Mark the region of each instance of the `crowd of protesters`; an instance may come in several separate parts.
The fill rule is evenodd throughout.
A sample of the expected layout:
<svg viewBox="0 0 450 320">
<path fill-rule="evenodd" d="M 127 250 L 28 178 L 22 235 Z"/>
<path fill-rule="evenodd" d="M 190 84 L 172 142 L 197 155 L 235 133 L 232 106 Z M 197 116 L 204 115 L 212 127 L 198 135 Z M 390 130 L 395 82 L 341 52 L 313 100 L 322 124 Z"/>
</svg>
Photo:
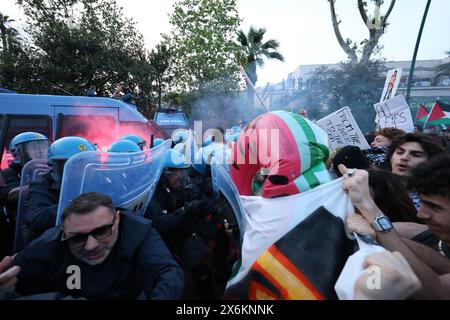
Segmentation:
<svg viewBox="0 0 450 320">
<path fill-rule="evenodd" d="M 143 216 L 137 216 L 116 207 L 110 198 L 100 191 L 82 194 L 73 200 L 63 210 L 61 226 L 54 226 L 59 200 L 65 162 L 79 152 L 97 150 L 93 143 L 81 137 L 67 137 L 54 141 L 50 146 L 47 137 L 34 133 L 27 133 L 12 140 L 10 148 L 15 160 L 2 172 L 1 200 L 1 229 L 0 298 L 71 299 L 177 299 L 184 298 L 219 299 L 235 262 L 239 260 L 239 232 L 232 209 L 226 200 L 212 191 L 210 163 L 213 153 L 207 154 L 204 167 L 200 172 L 176 157 L 182 156 L 174 143 L 155 192 Z M 365 269 L 374 264 L 382 268 L 382 288 L 376 291 L 367 289 L 367 275 L 361 276 L 355 287 L 355 299 L 404 299 L 409 298 L 450 299 L 450 168 L 449 139 L 447 133 L 440 135 L 417 133 L 406 133 L 398 129 L 386 128 L 373 133 L 370 149 L 363 151 L 354 146 L 346 146 L 334 154 L 329 163 L 328 170 L 335 178 L 343 177 L 343 190 L 349 195 L 356 212 L 347 218 L 347 229 L 371 237 L 380 243 L 388 251 L 368 256 L 364 262 Z M 37 158 L 48 151 L 49 172 L 25 186 L 20 186 L 20 172 L 26 162 Z M 13 253 L 13 242 L 17 236 L 15 221 L 18 197 L 21 188 L 26 188 L 27 197 L 23 239 L 25 246 Z M 129 142 L 111 145 L 109 152 L 140 152 L 144 146 L 131 139 L 123 139 Z M 225 138 L 224 129 L 217 128 L 220 137 L 211 138 L 212 149 L 232 147 Z M 254 194 L 258 195 L 267 178 L 261 171 L 254 176 Z M 80 282 L 69 286 L 68 273 L 74 265 L 82 275 Z"/>
</svg>

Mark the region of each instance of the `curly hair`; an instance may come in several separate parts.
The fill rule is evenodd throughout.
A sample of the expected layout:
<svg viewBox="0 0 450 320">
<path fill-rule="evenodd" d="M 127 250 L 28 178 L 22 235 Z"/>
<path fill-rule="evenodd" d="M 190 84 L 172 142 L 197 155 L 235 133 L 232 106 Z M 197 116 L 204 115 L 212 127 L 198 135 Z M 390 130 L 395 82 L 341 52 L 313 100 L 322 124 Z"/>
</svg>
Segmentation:
<svg viewBox="0 0 450 320">
<path fill-rule="evenodd" d="M 439 155 L 426 162 L 419 165 L 412 170 L 412 174 L 409 183 L 409 188 L 419 193 L 427 195 L 440 195 L 444 197 L 450 198 L 450 154 L 446 153 L 446 154 Z"/>
<path fill-rule="evenodd" d="M 442 144 L 437 142 L 436 138 L 428 136 L 424 134 L 416 133 L 408 133 L 401 136 L 396 137 L 391 144 L 388 149 L 387 158 L 389 163 L 396 149 L 405 143 L 410 142 L 415 142 L 420 144 L 429 159 L 433 157 L 442 153 L 446 152 L 446 149 L 442 145 Z"/>
<path fill-rule="evenodd" d="M 406 134 L 406 132 L 400 129 L 394 128 L 383 128 L 383 129 L 376 131 L 375 136 L 381 135 L 391 140 L 392 140 L 395 138 L 402 136 Z"/>
</svg>

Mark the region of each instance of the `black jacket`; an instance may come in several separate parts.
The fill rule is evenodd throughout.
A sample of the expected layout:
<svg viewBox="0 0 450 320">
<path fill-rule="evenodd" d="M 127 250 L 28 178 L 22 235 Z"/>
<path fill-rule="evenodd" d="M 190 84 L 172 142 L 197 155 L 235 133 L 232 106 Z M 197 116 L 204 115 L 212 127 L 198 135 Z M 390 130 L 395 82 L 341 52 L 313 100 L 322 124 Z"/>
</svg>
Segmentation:
<svg viewBox="0 0 450 320">
<path fill-rule="evenodd" d="M 193 232 L 193 224 L 196 217 L 183 209 L 186 202 L 190 202 L 193 200 L 205 199 L 196 185 L 189 182 L 186 187 L 174 190 L 169 187 L 168 183 L 164 177 L 161 178 L 156 188 L 155 193 L 151 202 L 145 213 L 145 217 L 153 221 L 153 225 L 164 238 L 167 241 L 174 240 L 174 238 L 182 239 L 186 236 L 190 236 Z"/>
<path fill-rule="evenodd" d="M 53 181 L 49 174 L 46 174 L 36 180 L 31 182 L 29 186 L 29 190 L 26 213 L 25 214 L 25 219 L 30 235 L 30 240 L 35 239 L 41 235 L 47 230 L 55 226 L 59 200 L 60 190 L 53 189 L 52 186 Z"/>
<path fill-rule="evenodd" d="M 22 166 L 11 163 L 9 167 L 1 171 L 5 185 L 6 186 L 0 187 L 0 202 L 2 206 L 6 205 L 6 202 L 8 194 L 11 190 L 15 188 L 20 186 L 20 175 L 22 167 Z"/>
<path fill-rule="evenodd" d="M 184 277 L 183 272 L 170 253 L 159 235 L 151 225 L 149 221 L 140 217 L 122 213 L 119 228 L 119 236 L 115 245 L 106 259 L 100 265 L 91 266 L 79 260 L 73 256 L 66 244 L 60 242 L 61 230 L 57 226 L 45 232 L 42 236 L 31 243 L 15 258 L 15 264 L 21 267 L 15 291 L 25 295 L 46 292 L 62 292 L 75 297 L 84 297 L 90 299 L 135 299 L 143 292 L 148 299 L 177 299 L 181 296 L 184 285 Z M 81 290 L 68 290 L 66 283 L 70 275 L 67 268 L 72 265 L 79 266 L 81 273 Z"/>
</svg>

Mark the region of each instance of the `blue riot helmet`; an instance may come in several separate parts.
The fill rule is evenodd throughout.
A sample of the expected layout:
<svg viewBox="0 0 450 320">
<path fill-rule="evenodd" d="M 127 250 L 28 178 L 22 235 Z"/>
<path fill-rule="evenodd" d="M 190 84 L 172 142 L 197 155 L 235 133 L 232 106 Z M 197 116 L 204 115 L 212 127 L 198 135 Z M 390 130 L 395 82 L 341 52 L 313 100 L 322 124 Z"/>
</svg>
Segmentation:
<svg viewBox="0 0 450 320">
<path fill-rule="evenodd" d="M 146 144 L 146 142 L 144 139 L 139 136 L 135 134 L 129 134 L 120 138 L 120 140 L 129 140 L 137 144 L 141 150 L 143 150 Z"/>
<path fill-rule="evenodd" d="M 173 149 L 169 149 L 164 166 L 164 174 L 171 187 L 178 188 L 182 187 L 186 184 L 187 176 L 187 170 L 185 170 L 190 168 L 190 164 L 186 160 L 182 153 L 178 151 Z"/>
<path fill-rule="evenodd" d="M 174 144 L 184 143 L 188 138 L 189 134 L 187 130 L 177 130 L 174 134 L 173 136 L 173 140 Z"/>
<path fill-rule="evenodd" d="M 41 133 L 33 132 L 26 132 L 17 135 L 11 140 L 9 148 L 10 151 L 14 157 L 13 163 L 23 166 L 29 161 L 36 159 L 47 159 L 47 154 L 49 142 L 47 137 Z"/>
<path fill-rule="evenodd" d="M 169 149 L 166 160 L 164 166 L 165 169 L 187 169 L 191 166 L 190 165 L 186 160 L 182 153 L 178 151 L 173 149 Z"/>
<path fill-rule="evenodd" d="M 57 140 L 52 143 L 48 150 L 48 161 L 50 168 L 50 174 L 55 183 L 53 187 L 59 189 L 61 185 L 62 178 L 64 166 L 66 161 L 73 156 L 81 152 L 90 151 L 96 151 L 95 146 L 91 142 L 84 138 L 73 136 L 65 137 Z"/>
<path fill-rule="evenodd" d="M 213 142 L 213 138 L 214 137 L 210 136 L 208 137 L 204 140 L 204 141 L 202 146 L 205 147 L 209 145 Z"/>
<path fill-rule="evenodd" d="M 130 140 L 120 140 L 113 142 L 110 146 L 107 152 L 124 153 L 130 153 L 141 152 L 141 150 L 139 146 L 134 142 Z"/>
</svg>

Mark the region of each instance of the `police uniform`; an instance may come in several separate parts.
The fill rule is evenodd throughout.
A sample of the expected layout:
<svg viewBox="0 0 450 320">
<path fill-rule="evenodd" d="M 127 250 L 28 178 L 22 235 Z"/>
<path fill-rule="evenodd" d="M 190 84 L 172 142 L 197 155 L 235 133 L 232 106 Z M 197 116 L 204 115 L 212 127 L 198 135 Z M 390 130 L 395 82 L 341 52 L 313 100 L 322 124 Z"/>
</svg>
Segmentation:
<svg viewBox="0 0 450 320">
<path fill-rule="evenodd" d="M 25 214 L 25 220 L 29 233 L 29 237 L 28 241 L 35 239 L 44 233 L 46 230 L 55 226 L 59 200 L 60 194 L 60 190 L 52 188 L 53 180 L 49 174 L 45 174 L 30 183 L 29 188 L 29 192 L 27 204 L 27 208 Z"/>
<path fill-rule="evenodd" d="M 118 239 L 108 256 L 101 264 L 94 266 L 89 265 L 75 258 L 65 243 L 61 242 L 61 229 L 57 227 L 48 230 L 40 237 L 28 245 L 14 260 L 15 264 L 21 267 L 16 286 L 16 292 L 25 295 L 47 292 L 60 292 L 77 297 L 84 297 L 88 299 L 137 299 L 143 292 L 148 299 L 177 299 L 181 296 L 184 285 L 184 276 L 182 270 L 170 253 L 160 236 L 146 219 L 125 213 L 121 213 Z M 68 267 L 73 265 L 80 267 L 80 289 L 69 289 L 67 285 L 69 276 Z"/>
<path fill-rule="evenodd" d="M 4 185 L 0 187 L 0 258 L 11 253 L 14 236 L 15 222 L 16 204 L 8 203 L 8 194 L 13 189 L 20 186 L 20 175 L 22 166 L 12 162 L 9 167 L 1 171 L 2 178 Z"/>
<path fill-rule="evenodd" d="M 157 186 L 151 203 L 144 216 L 153 221 L 153 225 L 160 234 L 171 251 L 179 257 L 185 267 L 191 271 L 193 279 L 200 294 L 204 299 L 212 299 L 214 296 L 214 285 L 212 277 L 212 271 L 205 261 L 208 251 L 205 240 L 200 237 L 197 231 L 198 220 L 202 218 L 202 212 L 206 204 L 207 197 L 202 195 L 196 185 L 191 183 L 189 179 L 184 187 L 175 189 L 171 189 L 165 177 L 162 176 Z M 185 204 L 193 201 L 198 205 L 190 210 L 185 208 Z"/>
</svg>

